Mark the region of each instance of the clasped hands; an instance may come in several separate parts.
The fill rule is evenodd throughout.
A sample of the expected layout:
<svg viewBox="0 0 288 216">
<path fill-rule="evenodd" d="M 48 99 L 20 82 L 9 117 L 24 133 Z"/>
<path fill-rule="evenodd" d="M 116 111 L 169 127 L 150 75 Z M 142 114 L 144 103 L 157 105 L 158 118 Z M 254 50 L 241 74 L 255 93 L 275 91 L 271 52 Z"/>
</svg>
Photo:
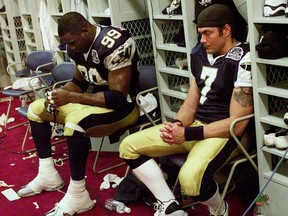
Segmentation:
<svg viewBox="0 0 288 216">
<path fill-rule="evenodd" d="M 69 91 L 66 90 L 61 88 L 58 88 L 58 89 L 51 91 L 46 92 L 46 99 L 45 103 L 48 112 L 52 112 L 54 110 L 58 107 L 66 104 L 70 102 L 69 99 Z"/>
<path fill-rule="evenodd" d="M 185 129 L 181 124 L 180 122 L 173 122 L 175 123 L 169 122 L 164 122 L 164 128 L 162 128 L 158 131 L 160 131 L 160 136 L 163 142 L 167 143 L 171 145 L 179 145 L 185 142 Z"/>
</svg>

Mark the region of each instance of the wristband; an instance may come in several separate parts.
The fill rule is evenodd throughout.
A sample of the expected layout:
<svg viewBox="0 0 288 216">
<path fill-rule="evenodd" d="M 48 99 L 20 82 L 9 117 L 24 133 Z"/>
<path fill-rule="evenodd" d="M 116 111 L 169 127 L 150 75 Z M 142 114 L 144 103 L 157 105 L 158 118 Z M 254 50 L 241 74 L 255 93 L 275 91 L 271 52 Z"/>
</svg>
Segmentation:
<svg viewBox="0 0 288 216">
<path fill-rule="evenodd" d="M 183 128 L 183 124 L 180 120 L 176 119 L 172 119 L 172 121 L 170 122 L 174 123 L 179 122 Z"/>
<path fill-rule="evenodd" d="M 199 140 L 203 140 L 204 138 L 204 133 L 203 126 L 197 126 L 195 127 L 185 127 L 185 140 L 188 141 Z"/>
</svg>

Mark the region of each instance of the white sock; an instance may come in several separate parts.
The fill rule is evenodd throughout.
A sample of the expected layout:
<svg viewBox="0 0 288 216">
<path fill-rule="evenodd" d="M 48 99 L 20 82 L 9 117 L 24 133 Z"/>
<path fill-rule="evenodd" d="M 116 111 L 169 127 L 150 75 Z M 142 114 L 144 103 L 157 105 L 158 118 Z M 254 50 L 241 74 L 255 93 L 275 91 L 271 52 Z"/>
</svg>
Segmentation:
<svg viewBox="0 0 288 216">
<path fill-rule="evenodd" d="M 40 173 L 46 175 L 57 172 L 57 170 L 56 170 L 54 165 L 53 158 L 51 157 L 47 158 L 45 158 L 43 159 L 39 158 L 39 162 L 38 173 Z"/>
<path fill-rule="evenodd" d="M 205 205 L 209 208 L 210 213 L 214 215 L 215 213 L 216 215 L 216 211 L 220 203 L 221 196 L 220 195 L 218 186 L 217 184 L 217 189 L 215 193 L 211 198 L 204 202 L 200 202 Z M 225 211 L 225 208 L 224 201 L 219 212 L 222 213 Z"/>
<path fill-rule="evenodd" d="M 133 171 L 138 178 L 145 184 L 155 197 L 157 199 L 161 201 L 161 202 L 165 202 L 176 198 L 168 186 L 165 180 L 162 172 L 158 164 L 152 159 L 151 159 L 146 162 L 140 166 L 135 169 L 133 169 Z"/>
<path fill-rule="evenodd" d="M 85 179 L 77 181 L 75 180 L 70 179 L 70 182 L 67 190 L 67 194 L 74 196 L 78 196 L 83 195 L 83 192 L 84 194 L 86 190 Z"/>
<path fill-rule="evenodd" d="M 63 198 L 59 203 L 60 208 L 66 213 L 68 213 L 72 215 L 78 212 L 79 213 L 83 212 L 88 210 L 94 206 L 94 202 L 91 200 L 88 192 L 86 189 L 85 179 L 77 181 L 70 179 L 70 182 L 68 187 L 67 192 Z"/>
<path fill-rule="evenodd" d="M 40 193 L 43 189 L 48 190 L 58 187 L 63 181 L 60 176 L 57 170 L 55 169 L 54 164 L 52 157 L 48 157 L 50 158 L 40 159 L 39 160 L 38 174 L 29 184 L 29 185 L 32 191 L 36 193 Z"/>
</svg>

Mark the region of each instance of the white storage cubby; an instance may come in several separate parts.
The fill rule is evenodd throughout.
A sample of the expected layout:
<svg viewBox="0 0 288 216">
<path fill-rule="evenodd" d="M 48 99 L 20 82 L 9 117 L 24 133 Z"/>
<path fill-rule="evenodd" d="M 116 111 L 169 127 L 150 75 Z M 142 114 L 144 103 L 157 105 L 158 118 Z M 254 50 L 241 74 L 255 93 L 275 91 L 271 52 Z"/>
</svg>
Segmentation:
<svg viewBox="0 0 288 216">
<path fill-rule="evenodd" d="M 22 61 L 25 58 L 26 54 L 26 49 L 23 31 L 22 23 L 17 0 L 4 0 L 3 3 L 5 6 L 6 11 L 0 12 L 0 23 L 2 32 L 2 36 L 5 50 L 6 54 L 7 63 L 9 64 Z"/>
<path fill-rule="evenodd" d="M 42 50 L 43 49 L 43 45 L 40 27 L 39 16 L 39 8 L 40 10 L 39 0 L 18 0 L 19 10 L 20 8 L 20 14 L 22 22 L 23 30 L 27 53 L 29 53 L 32 51 L 38 50 Z"/>
<path fill-rule="evenodd" d="M 146 14 L 147 16 L 145 9 L 145 1 L 141 0 L 136 0 L 132 1 L 126 0 L 89 0 L 87 1 L 88 5 L 88 9 L 91 22 L 101 23 L 101 22 L 118 26 L 121 26 L 122 23 L 128 21 L 141 19 L 147 17 Z"/>
<path fill-rule="evenodd" d="M 159 98 L 161 107 L 162 119 L 164 121 L 174 118 L 176 113 L 183 102 L 187 94 L 186 92 L 181 91 L 180 86 L 190 83 L 191 71 L 189 66 L 190 60 L 190 55 L 192 48 L 197 42 L 197 29 L 195 24 L 193 24 L 194 16 L 194 4 L 187 0 L 181 0 L 182 14 L 166 15 L 162 14 L 162 10 L 172 2 L 168 0 L 158 1 L 148 0 L 148 5 L 154 52 L 156 69 L 157 71 L 157 78 L 159 89 Z M 188 66 L 181 69 L 175 65 L 176 58 L 187 59 Z M 176 44 L 176 38 L 181 34 L 181 30 L 183 30 L 184 40 L 185 45 L 182 43 Z"/>
<path fill-rule="evenodd" d="M 266 59 L 260 58 L 255 48 L 260 39 L 260 29 L 266 24 L 278 24 L 283 25 L 283 29 L 288 29 L 288 19 L 284 16 L 264 17 L 263 12 L 265 0 L 256 1 L 252 0 L 247 0 L 248 19 L 249 29 L 249 39 L 251 50 L 252 65 L 253 87 L 255 110 L 255 118 L 257 141 L 257 147 L 259 174 L 260 189 L 262 189 L 266 184 L 276 166 L 282 157 L 283 157 L 286 150 L 280 150 L 275 147 L 267 147 L 264 143 L 264 134 L 271 126 L 275 127 L 288 129 L 288 126 L 283 122 L 284 113 L 287 112 L 288 100 L 288 57 L 285 57 L 277 59 Z M 287 172 L 288 166 L 286 159 L 276 171 L 272 179 L 268 184 L 267 188 L 263 193 L 269 195 L 269 204 L 263 205 L 262 210 L 263 214 L 277 216 L 287 215 L 286 201 L 288 192 L 288 176 Z"/>
<path fill-rule="evenodd" d="M 57 30 L 58 26 L 58 22 L 62 15 L 66 13 L 71 11 L 70 8 L 70 4 L 72 0 L 50 0 L 48 1 L 47 2 L 48 14 L 50 14 L 51 30 L 51 34 L 53 38 L 52 37 L 51 49 L 55 51 L 55 56 L 58 63 L 66 60 L 66 51 L 64 50 L 60 50 L 57 46 L 61 44 L 59 35 L 58 37 L 58 32 Z"/>
</svg>

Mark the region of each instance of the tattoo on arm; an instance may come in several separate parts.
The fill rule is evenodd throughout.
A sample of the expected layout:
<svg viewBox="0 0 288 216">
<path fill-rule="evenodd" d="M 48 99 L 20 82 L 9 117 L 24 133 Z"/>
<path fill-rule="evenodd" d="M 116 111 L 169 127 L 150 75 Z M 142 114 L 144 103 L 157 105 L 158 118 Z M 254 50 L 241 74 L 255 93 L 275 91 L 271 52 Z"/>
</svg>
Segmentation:
<svg viewBox="0 0 288 216">
<path fill-rule="evenodd" d="M 241 88 L 237 88 L 233 95 L 234 99 L 243 107 L 248 107 L 253 106 L 253 97 L 252 88 L 250 87 L 239 87 Z"/>
</svg>

